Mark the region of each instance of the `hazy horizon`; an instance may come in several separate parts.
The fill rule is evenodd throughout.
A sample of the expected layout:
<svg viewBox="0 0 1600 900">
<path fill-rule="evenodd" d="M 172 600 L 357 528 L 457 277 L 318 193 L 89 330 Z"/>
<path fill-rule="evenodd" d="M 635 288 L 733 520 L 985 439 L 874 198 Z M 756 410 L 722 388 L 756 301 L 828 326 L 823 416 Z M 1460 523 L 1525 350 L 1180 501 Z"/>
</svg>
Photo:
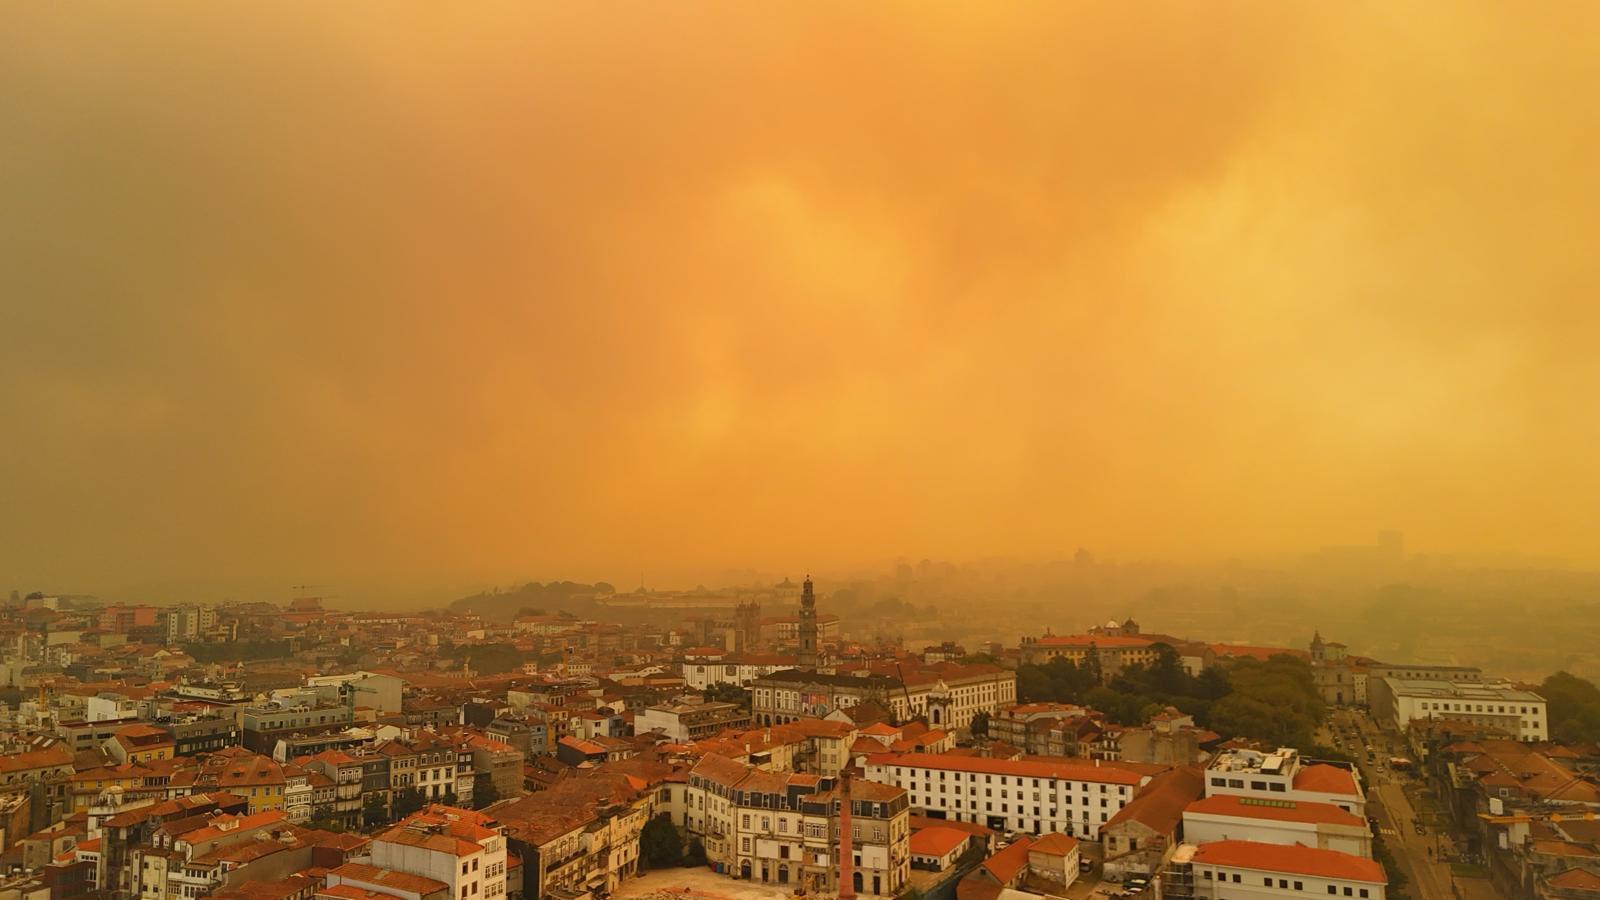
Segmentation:
<svg viewBox="0 0 1600 900">
<path fill-rule="evenodd" d="M 11 6 L 0 13 L 0 346 L 1 588 L 57 590 L 160 584 L 385 583 L 395 596 L 520 576 L 688 587 L 732 566 L 795 576 L 895 559 L 1056 559 L 1083 545 L 1116 560 L 1280 559 L 1398 529 L 1414 554 L 1503 555 L 1598 566 L 1600 268 L 1591 244 L 1600 230 L 1600 5 L 1207 3 L 936 7 L 638 5 L 623 16 L 571 5 L 257 6 L 192 3 Z"/>
</svg>

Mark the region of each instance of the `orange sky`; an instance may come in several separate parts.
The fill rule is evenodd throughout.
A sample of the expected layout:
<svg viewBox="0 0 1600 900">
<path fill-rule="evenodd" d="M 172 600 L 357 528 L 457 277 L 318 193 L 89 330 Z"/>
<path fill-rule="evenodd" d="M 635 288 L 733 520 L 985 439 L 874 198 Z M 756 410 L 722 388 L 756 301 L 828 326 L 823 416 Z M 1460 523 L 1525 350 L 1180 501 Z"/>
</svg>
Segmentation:
<svg viewBox="0 0 1600 900">
<path fill-rule="evenodd" d="M 1364 540 L 1379 527 L 1402 528 L 1419 551 L 1509 550 L 1600 562 L 1600 253 L 1600 6 L 1592 3 L 791 4 L 39 4 L 0 11 L 0 498 L 0 587 L 69 587 L 174 575 L 516 573 L 532 577 L 682 575 L 745 564 L 792 572 L 891 557 L 1055 556 L 1083 544 L 1120 556 L 1253 554 Z"/>
</svg>

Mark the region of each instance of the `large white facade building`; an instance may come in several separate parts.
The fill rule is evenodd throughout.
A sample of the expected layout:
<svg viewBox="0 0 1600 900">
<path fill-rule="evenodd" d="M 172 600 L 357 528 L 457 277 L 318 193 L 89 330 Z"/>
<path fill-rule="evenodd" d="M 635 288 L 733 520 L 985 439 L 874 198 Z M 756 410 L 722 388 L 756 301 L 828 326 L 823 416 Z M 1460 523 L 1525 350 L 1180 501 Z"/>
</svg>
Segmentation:
<svg viewBox="0 0 1600 900">
<path fill-rule="evenodd" d="M 1216 795 L 1191 802 L 1183 813 L 1183 835 L 1186 842 L 1196 844 L 1235 840 L 1286 845 L 1299 845 L 1342 852 L 1370 858 L 1372 838 L 1368 823 L 1360 817 L 1331 804 L 1248 796 Z"/>
<path fill-rule="evenodd" d="M 1374 719 L 1402 730 L 1414 720 L 1449 719 L 1496 727 L 1518 740 L 1533 742 L 1547 740 L 1549 735 L 1546 702 L 1540 695 L 1517 687 L 1506 681 L 1450 681 L 1388 677 L 1369 681 L 1368 691 Z"/>
<path fill-rule="evenodd" d="M 680 668 L 686 687 L 702 692 L 714 684 L 730 684 L 742 687 L 761 677 L 777 672 L 796 668 L 797 657 L 772 654 L 742 653 L 736 654 L 724 654 L 719 651 L 715 654 L 687 655 Z"/>
<path fill-rule="evenodd" d="M 1058 832 L 1074 837 L 1098 840 L 1100 827 L 1132 800 L 1139 788 L 1149 781 L 1148 776 L 1110 764 L 1098 765 L 1086 760 L 1011 760 L 938 754 L 879 754 L 867 757 L 864 774 L 870 780 L 907 789 L 912 808 L 933 817 L 981 824 L 997 831 L 1039 834 Z"/>
<path fill-rule="evenodd" d="M 1209 900 L 1262 900 L 1346 898 L 1353 900 L 1386 900 L 1387 877 L 1381 865 L 1373 860 L 1336 851 L 1293 845 L 1282 845 L 1239 840 L 1229 840 L 1182 848 L 1177 858 L 1187 858 L 1192 871 L 1195 898 Z"/>
</svg>

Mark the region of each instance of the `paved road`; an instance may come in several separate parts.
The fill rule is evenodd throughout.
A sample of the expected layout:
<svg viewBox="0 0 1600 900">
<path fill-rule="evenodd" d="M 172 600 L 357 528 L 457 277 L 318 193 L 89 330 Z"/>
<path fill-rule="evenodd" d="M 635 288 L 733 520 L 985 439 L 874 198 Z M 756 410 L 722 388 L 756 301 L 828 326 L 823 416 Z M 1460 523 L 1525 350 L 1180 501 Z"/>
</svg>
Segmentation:
<svg viewBox="0 0 1600 900">
<path fill-rule="evenodd" d="M 1448 854 L 1452 847 L 1450 837 L 1427 826 L 1420 836 L 1414 829 L 1419 816 L 1402 788 L 1407 777 L 1389 771 L 1386 762 L 1391 755 L 1404 755 L 1389 736 L 1381 734 L 1370 719 L 1354 711 L 1341 710 L 1334 713 L 1334 722 L 1346 736 L 1352 725 L 1360 730 L 1363 738 L 1353 745 L 1347 736 L 1343 738 L 1345 751 L 1358 760 L 1368 794 L 1368 815 L 1377 818 L 1381 836 L 1408 880 L 1411 894 L 1421 900 L 1448 900 L 1460 896 L 1473 900 L 1489 900 L 1498 896 L 1488 881 L 1481 879 L 1463 879 L 1457 884 L 1447 863 L 1439 862 L 1441 848 Z M 1333 747 L 1333 733 L 1324 727 L 1319 737 Z M 1367 746 L 1373 747 L 1375 760 L 1369 763 L 1365 757 Z"/>
</svg>

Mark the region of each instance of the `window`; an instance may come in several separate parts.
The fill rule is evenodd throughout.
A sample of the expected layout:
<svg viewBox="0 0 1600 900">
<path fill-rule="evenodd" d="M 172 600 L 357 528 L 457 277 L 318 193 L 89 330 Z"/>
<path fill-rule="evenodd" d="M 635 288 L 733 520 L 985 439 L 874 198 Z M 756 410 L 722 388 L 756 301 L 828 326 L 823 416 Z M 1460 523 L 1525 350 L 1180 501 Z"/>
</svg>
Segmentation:
<svg viewBox="0 0 1600 900">
<path fill-rule="evenodd" d="M 1331 884 L 1327 886 L 1327 893 L 1331 895 L 1337 895 L 1337 887 Z"/>
<path fill-rule="evenodd" d="M 1303 882 L 1299 881 L 1295 881 L 1293 884 L 1295 890 L 1299 891 L 1303 889 Z"/>
<path fill-rule="evenodd" d="M 1364 898 L 1368 896 L 1368 889 L 1359 889 L 1359 896 Z"/>
</svg>

